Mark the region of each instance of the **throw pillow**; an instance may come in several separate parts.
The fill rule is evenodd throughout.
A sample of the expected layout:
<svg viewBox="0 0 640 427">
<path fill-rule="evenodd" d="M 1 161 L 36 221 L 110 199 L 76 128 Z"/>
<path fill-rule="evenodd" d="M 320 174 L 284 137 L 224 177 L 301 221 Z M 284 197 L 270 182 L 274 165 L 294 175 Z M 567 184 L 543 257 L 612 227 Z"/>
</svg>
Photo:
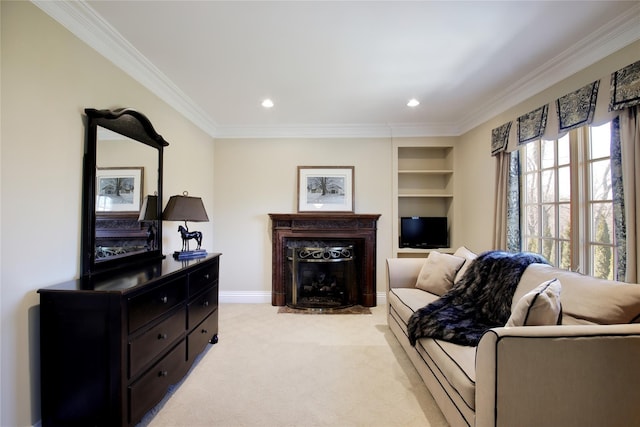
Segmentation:
<svg viewBox="0 0 640 427">
<path fill-rule="evenodd" d="M 441 296 L 451 289 L 453 281 L 458 270 L 464 262 L 464 259 L 453 255 L 441 253 L 437 251 L 431 251 L 420 272 L 416 283 L 416 287 L 436 295 Z"/>
<path fill-rule="evenodd" d="M 541 284 L 531 291 L 523 296 L 516 304 L 505 326 L 529 326 L 556 325 L 561 323 L 562 309 L 560 300 L 561 284 L 559 280 L 552 279 Z"/>
<path fill-rule="evenodd" d="M 463 258 L 465 260 L 463 264 L 457 273 L 454 279 L 454 284 L 458 282 L 464 275 L 471 263 L 477 256 L 474 252 L 463 246 L 462 246 L 456 250 L 453 255 Z"/>
</svg>

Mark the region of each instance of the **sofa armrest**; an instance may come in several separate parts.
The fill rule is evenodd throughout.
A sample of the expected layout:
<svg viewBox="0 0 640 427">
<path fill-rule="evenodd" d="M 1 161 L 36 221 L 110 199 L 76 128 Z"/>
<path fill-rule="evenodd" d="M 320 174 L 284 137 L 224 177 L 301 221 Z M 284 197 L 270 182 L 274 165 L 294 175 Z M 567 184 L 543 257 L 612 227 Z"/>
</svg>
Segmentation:
<svg viewBox="0 0 640 427">
<path fill-rule="evenodd" d="M 483 336 L 478 346 L 476 357 L 476 427 L 517 426 L 521 427 L 556 426 L 566 427 L 591 425 L 622 426 L 640 425 L 640 345 L 640 324 L 594 325 L 530 326 L 492 329 Z"/>
<path fill-rule="evenodd" d="M 389 288 L 406 288 L 415 287 L 416 282 L 421 269 L 425 262 L 425 258 L 387 258 L 387 268 L 389 283 Z"/>
</svg>

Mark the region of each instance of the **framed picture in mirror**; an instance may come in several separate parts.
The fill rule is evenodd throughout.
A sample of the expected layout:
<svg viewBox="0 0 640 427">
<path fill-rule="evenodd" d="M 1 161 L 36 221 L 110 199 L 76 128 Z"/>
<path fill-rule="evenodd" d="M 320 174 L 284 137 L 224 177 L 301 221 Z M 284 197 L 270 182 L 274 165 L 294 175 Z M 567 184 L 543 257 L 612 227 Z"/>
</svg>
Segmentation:
<svg viewBox="0 0 640 427">
<path fill-rule="evenodd" d="M 102 168 L 98 167 L 96 170 L 96 204 L 95 209 L 98 214 L 102 215 L 132 213 L 136 214 L 140 211 L 142 199 L 143 177 L 143 167 L 108 167 Z"/>
</svg>

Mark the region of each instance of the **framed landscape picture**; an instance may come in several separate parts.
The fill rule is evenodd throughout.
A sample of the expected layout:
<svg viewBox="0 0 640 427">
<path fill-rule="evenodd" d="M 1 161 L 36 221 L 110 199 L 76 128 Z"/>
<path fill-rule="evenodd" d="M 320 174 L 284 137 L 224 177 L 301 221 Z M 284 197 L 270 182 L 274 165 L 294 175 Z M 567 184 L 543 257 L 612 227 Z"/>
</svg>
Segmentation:
<svg viewBox="0 0 640 427">
<path fill-rule="evenodd" d="M 315 212 L 319 211 L 328 212 L 354 212 L 354 166 L 298 166 L 298 212 Z"/>
<path fill-rule="evenodd" d="M 96 168 L 96 212 L 100 214 L 107 214 L 139 213 L 141 206 L 143 178 L 143 167 L 109 167 L 109 168 Z"/>
</svg>

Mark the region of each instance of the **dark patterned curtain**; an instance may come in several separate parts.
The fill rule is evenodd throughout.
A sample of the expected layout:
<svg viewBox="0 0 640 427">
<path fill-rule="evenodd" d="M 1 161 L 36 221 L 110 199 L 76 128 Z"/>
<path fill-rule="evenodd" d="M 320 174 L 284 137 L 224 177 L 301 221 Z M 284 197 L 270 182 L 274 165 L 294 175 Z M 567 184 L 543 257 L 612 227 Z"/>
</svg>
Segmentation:
<svg viewBox="0 0 640 427">
<path fill-rule="evenodd" d="M 616 118 L 612 121 L 611 130 L 611 171 L 614 213 L 614 230 L 616 246 L 615 250 L 617 255 L 617 268 L 615 280 L 625 280 L 626 274 L 626 256 L 627 250 L 626 233 L 625 207 L 622 164 L 622 159 L 620 133 L 620 119 Z"/>
<path fill-rule="evenodd" d="M 556 100 L 556 108 L 559 126 L 559 134 L 592 123 L 596 107 L 597 96 L 599 87 L 599 80 L 561 97 Z"/>
<path fill-rule="evenodd" d="M 519 150 L 516 150 L 511 153 L 509 168 L 507 207 L 506 230 L 506 249 L 510 252 L 517 252 L 521 251 L 520 220 L 520 173 Z"/>
</svg>

